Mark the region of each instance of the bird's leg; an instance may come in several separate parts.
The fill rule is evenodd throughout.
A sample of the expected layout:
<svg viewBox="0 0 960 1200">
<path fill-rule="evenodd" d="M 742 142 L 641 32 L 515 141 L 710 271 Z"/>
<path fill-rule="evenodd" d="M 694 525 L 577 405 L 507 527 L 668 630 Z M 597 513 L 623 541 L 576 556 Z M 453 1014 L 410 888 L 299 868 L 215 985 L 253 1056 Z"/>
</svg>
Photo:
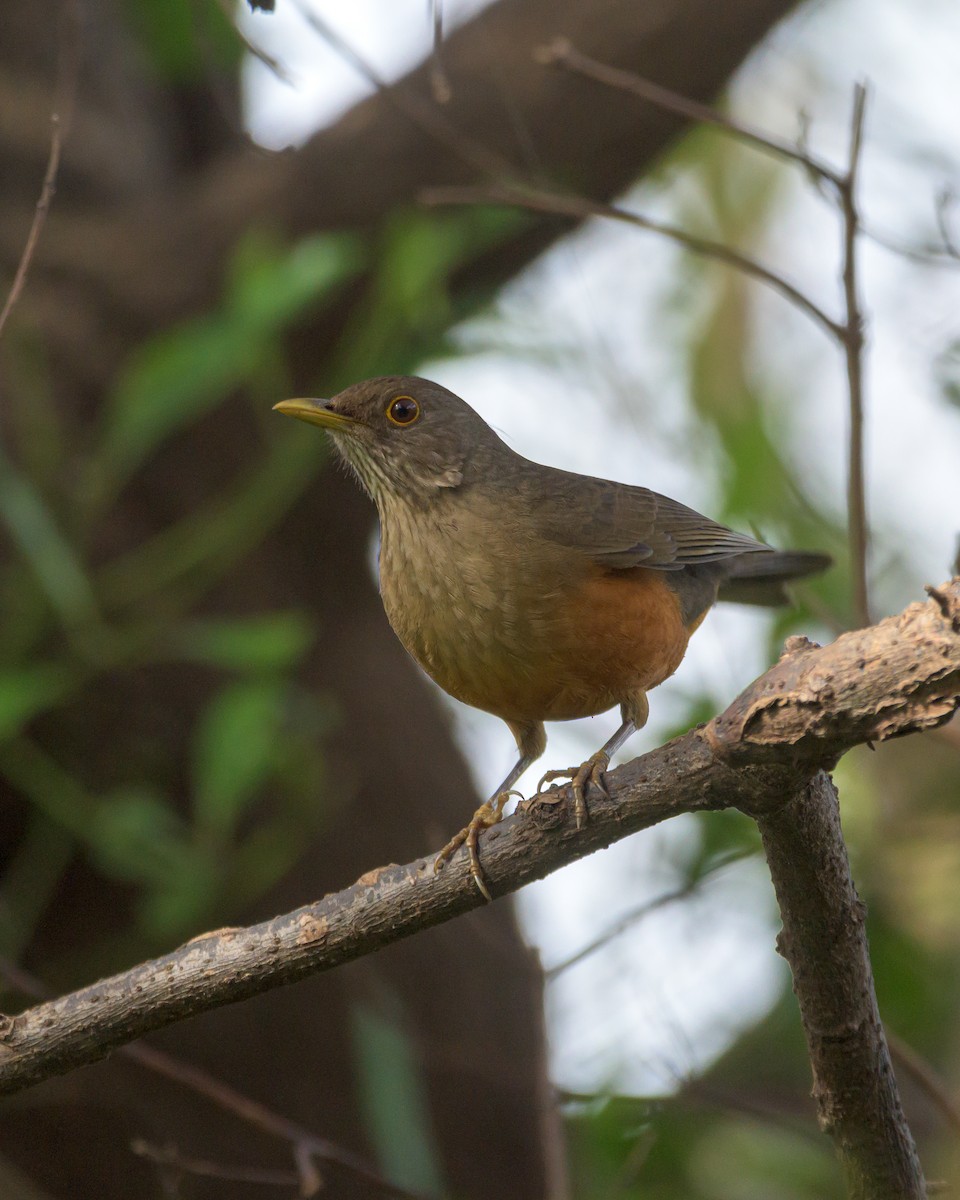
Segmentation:
<svg viewBox="0 0 960 1200">
<path fill-rule="evenodd" d="M 516 738 L 520 755 L 514 766 L 490 798 L 476 810 L 469 823 L 441 849 L 434 861 L 435 874 L 461 845 L 466 845 L 469 856 L 470 872 L 480 892 L 488 901 L 492 901 L 479 860 L 478 841 L 480 832 L 495 825 L 502 819 L 504 806 L 511 796 L 517 796 L 522 799 L 522 794 L 512 789 L 513 785 L 527 769 L 543 752 L 546 742 L 545 733 L 542 723 L 529 726 L 518 727 L 508 722 Z"/>
<path fill-rule="evenodd" d="M 604 779 L 612 755 L 640 728 L 645 724 L 649 711 L 645 693 L 640 693 L 632 702 L 621 706 L 622 723 L 612 737 L 597 751 L 578 767 L 550 770 L 545 773 L 538 786 L 537 792 L 538 796 L 545 785 L 559 779 L 569 779 L 574 795 L 574 809 L 577 827 L 581 829 L 589 817 L 585 798 L 588 785 L 593 784 L 604 796 L 609 796 Z"/>
<path fill-rule="evenodd" d="M 522 794 L 512 789 L 512 785 L 531 764 L 532 759 L 521 757 L 493 795 L 478 808 L 468 824 L 460 831 L 441 849 L 434 862 L 434 873 L 441 867 L 461 845 L 466 845 L 470 860 L 470 872 L 479 890 L 488 901 L 492 899 L 481 869 L 478 852 L 478 838 L 481 831 L 495 825 L 502 819 L 504 806 L 511 796 L 518 796 L 522 799 Z"/>
</svg>

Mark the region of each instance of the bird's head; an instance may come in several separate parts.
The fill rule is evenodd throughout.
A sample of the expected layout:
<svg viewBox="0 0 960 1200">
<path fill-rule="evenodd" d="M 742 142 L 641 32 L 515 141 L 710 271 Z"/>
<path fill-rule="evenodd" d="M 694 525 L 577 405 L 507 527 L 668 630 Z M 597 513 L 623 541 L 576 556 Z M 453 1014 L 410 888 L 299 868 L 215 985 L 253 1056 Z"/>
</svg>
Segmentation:
<svg viewBox="0 0 960 1200">
<path fill-rule="evenodd" d="M 490 427 L 459 397 L 436 383 L 413 376 L 385 376 L 354 384 L 329 400 L 291 399 L 275 404 L 274 410 L 323 427 L 332 437 L 338 451 L 379 506 L 388 497 L 405 497 L 415 502 L 434 498 L 441 489 L 458 488 L 474 465 L 487 461 L 492 453 L 507 449 Z"/>
</svg>

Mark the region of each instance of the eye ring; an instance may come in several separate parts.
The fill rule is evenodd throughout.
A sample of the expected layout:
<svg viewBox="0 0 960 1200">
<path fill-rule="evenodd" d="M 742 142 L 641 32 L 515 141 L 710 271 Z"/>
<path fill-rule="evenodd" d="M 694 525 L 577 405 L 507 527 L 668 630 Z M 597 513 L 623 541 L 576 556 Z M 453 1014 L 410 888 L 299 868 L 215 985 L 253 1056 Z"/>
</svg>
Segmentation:
<svg viewBox="0 0 960 1200">
<path fill-rule="evenodd" d="M 388 420 L 393 424 L 399 427 L 409 426 L 420 417 L 421 411 L 419 403 L 414 397 L 405 394 L 393 397 L 386 406 L 385 414 Z"/>
</svg>

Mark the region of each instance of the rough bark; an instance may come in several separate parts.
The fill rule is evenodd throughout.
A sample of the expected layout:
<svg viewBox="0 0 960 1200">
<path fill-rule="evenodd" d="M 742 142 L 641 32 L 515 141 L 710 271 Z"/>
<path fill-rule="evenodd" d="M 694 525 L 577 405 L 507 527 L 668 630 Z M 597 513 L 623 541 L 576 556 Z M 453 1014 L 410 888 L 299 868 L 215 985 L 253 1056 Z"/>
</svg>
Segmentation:
<svg viewBox="0 0 960 1200">
<path fill-rule="evenodd" d="M 923 1174 L 902 1106 L 877 1003 L 865 929 L 865 912 L 854 887 L 841 829 L 838 795 L 829 776 L 820 772 L 784 804 L 759 816 L 758 824 L 784 924 L 777 946 L 789 963 L 802 1016 L 814 1081 L 813 1089 L 821 1128 L 833 1139 L 846 1175 L 850 1200 L 922 1200 L 926 1195 Z"/>
</svg>

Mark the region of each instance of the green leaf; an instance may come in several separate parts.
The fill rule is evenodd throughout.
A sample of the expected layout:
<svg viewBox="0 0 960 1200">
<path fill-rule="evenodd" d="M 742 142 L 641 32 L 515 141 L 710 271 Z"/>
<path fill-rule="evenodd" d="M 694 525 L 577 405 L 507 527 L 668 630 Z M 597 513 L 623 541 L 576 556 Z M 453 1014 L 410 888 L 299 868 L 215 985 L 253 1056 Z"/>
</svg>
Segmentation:
<svg viewBox="0 0 960 1200">
<path fill-rule="evenodd" d="M 172 635 L 176 648 L 185 656 L 227 669 L 239 671 L 266 671 L 287 669 L 299 662 L 315 636 L 309 620 L 302 614 L 295 612 L 278 612 L 255 617 L 193 621 L 180 626 Z"/>
<path fill-rule="evenodd" d="M 213 698 L 199 722 L 194 749 L 194 810 L 199 824 L 217 836 L 228 833 L 257 789 L 271 773 L 277 760 L 277 738 L 286 685 L 280 681 L 267 679 L 240 682 L 226 687 Z"/>
<path fill-rule="evenodd" d="M 187 608 L 245 552 L 258 544 L 312 478 L 327 452 L 325 438 L 305 438 L 286 421 L 271 440 L 268 454 L 250 470 L 240 474 L 230 487 L 199 506 L 173 525 L 168 526 L 104 567 L 98 578 L 98 588 L 106 606 L 132 606 L 153 598 L 154 593 L 167 590 L 166 602 Z"/>
<path fill-rule="evenodd" d="M 5 847 L 6 860 L 0 882 L 0 954 L 16 962 L 32 943 L 38 927 L 58 892 L 64 875 L 75 853 L 76 840 L 56 822 L 40 811 L 28 812 L 24 833 L 15 846 L 11 843 Z"/>
<path fill-rule="evenodd" d="M 226 6 L 221 6 L 217 0 L 127 0 L 127 9 L 141 45 L 149 56 L 156 71 L 169 82 L 190 83 L 209 80 L 211 66 L 226 70 L 235 68 L 243 57 L 243 43 L 237 30 L 228 16 Z"/>
<path fill-rule="evenodd" d="M 216 407 L 236 388 L 258 375 L 264 363 L 274 360 L 276 335 L 310 303 L 329 293 L 362 265 L 356 240 L 346 235 L 324 235 L 308 238 L 286 249 L 260 234 L 251 234 L 237 247 L 223 309 L 164 332 L 139 348 L 128 362 L 109 405 L 97 484 L 108 493 L 167 438 Z"/>
<path fill-rule="evenodd" d="M 180 848 L 177 856 L 164 876 L 152 881 L 142 897 L 139 907 L 140 925 L 150 937 L 165 940 L 183 937 L 204 927 L 208 921 L 217 920 L 221 915 L 221 861 L 211 849 L 187 843 Z"/>
<path fill-rule="evenodd" d="M 85 835 L 93 861 L 106 876 L 126 882 L 147 882 L 164 880 L 175 866 L 185 844 L 184 828 L 175 811 L 159 791 L 144 785 L 118 789 L 101 798 L 94 807 L 85 831 Z"/>
<path fill-rule="evenodd" d="M 381 1168 L 388 1178 L 400 1186 L 427 1196 L 444 1195 L 441 1172 L 424 1084 L 417 1055 L 409 1038 L 399 1026 L 368 1006 L 358 1006 L 352 1010 L 353 1038 L 358 1069 L 360 1097 L 365 1119 L 365 1129 L 375 1148 Z"/>
<path fill-rule="evenodd" d="M 214 314 L 156 337 L 135 352 L 119 382 L 110 405 L 104 441 L 104 472 L 125 474 L 179 428 L 195 420 L 216 405 L 253 370 L 261 347 L 241 325 Z"/>
<path fill-rule="evenodd" d="M 365 300 L 355 308 L 341 342 L 342 350 L 331 376 L 342 386 L 371 373 L 371 363 L 390 363 L 390 370 L 412 370 L 425 355 L 436 355 L 448 331 L 453 310 L 449 282 L 458 265 L 485 248 L 500 244 L 530 220 L 528 215 L 505 209 L 479 209 L 455 214 L 445 214 L 404 211 L 391 217 L 384 226 Z"/>
<path fill-rule="evenodd" d="M 97 620 L 97 609 L 93 591 L 74 549 L 63 535 L 39 492 L 31 482 L 0 452 L 0 515 L 38 580 L 50 604 L 68 626 L 76 626 Z"/>
<path fill-rule="evenodd" d="M 0 670 L 0 738 L 8 738 L 17 734 L 26 722 L 38 714 L 58 704 L 74 684 L 74 675 L 65 665 L 50 663 Z"/>
<path fill-rule="evenodd" d="M 331 292 L 336 286 L 357 273 L 363 262 L 360 241 L 348 235 L 321 234 L 306 238 L 287 249 L 262 233 L 253 232 L 243 241 L 236 252 L 228 285 L 227 306 L 236 321 L 252 332 L 262 333 L 281 329 L 317 298 Z"/>
</svg>

